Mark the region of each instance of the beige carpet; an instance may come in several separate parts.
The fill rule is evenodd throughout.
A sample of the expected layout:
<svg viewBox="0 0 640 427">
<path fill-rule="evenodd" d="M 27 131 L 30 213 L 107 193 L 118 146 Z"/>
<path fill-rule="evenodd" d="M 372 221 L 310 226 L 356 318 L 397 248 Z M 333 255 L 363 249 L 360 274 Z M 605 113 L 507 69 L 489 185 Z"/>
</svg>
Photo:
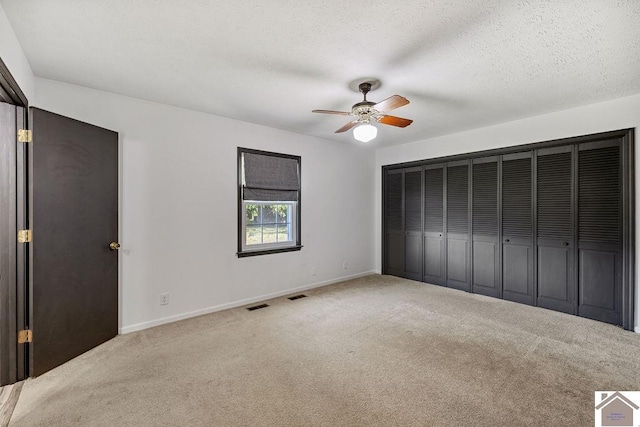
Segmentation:
<svg viewBox="0 0 640 427">
<path fill-rule="evenodd" d="M 640 336 L 613 326 L 568 315 L 392 277 L 375 275 L 305 292 L 309 296 L 292 302 L 282 297 L 268 302 L 272 306 L 252 312 L 239 308 L 121 336 L 36 379 L 26 381 L 10 426 L 224 426 L 247 425 L 291 426 L 371 426 L 375 425 L 472 426 L 593 426 L 595 390 L 640 390 Z"/>
</svg>

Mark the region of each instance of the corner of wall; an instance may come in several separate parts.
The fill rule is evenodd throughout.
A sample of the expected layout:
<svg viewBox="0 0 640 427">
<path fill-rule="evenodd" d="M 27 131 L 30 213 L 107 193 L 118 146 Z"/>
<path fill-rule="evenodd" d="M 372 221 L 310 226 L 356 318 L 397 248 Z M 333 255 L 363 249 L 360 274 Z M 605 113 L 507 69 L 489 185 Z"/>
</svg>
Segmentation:
<svg viewBox="0 0 640 427">
<path fill-rule="evenodd" d="M 0 56 L 23 92 L 26 96 L 30 104 L 34 103 L 36 94 L 35 91 L 34 76 L 28 61 L 4 10 L 0 4 Z"/>
</svg>

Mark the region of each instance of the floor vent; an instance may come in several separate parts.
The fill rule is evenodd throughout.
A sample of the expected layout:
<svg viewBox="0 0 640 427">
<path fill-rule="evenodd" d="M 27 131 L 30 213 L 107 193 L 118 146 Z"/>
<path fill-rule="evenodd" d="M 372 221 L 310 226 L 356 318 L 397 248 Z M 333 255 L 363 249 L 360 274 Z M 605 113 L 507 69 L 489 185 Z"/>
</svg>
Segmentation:
<svg viewBox="0 0 640 427">
<path fill-rule="evenodd" d="M 258 305 L 250 307 L 247 308 L 248 311 L 252 311 L 263 308 L 270 306 L 267 304 L 261 304 L 259 305 Z"/>
<path fill-rule="evenodd" d="M 292 301 L 295 300 L 302 298 L 304 298 L 307 296 L 303 294 L 301 294 L 299 295 L 294 296 L 287 298 Z"/>
</svg>

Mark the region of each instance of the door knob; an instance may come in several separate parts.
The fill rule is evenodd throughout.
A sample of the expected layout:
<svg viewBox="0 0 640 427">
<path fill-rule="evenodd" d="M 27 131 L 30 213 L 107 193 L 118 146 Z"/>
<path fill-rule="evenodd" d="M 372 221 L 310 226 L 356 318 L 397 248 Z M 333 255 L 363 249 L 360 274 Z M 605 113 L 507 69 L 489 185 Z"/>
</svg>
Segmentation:
<svg viewBox="0 0 640 427">
<path fill-rule="evenodd" d="M 109 244 L 109 248 L 112 250 L 118 250 L 120 248 L 120 244 L 117 242 L 114 241 Z"/>
<path fill-rule="evenodd" d="M 563 242 L 564 247 L 565 246 L 568 246 L 570 244 L 567 242 Z"/>
<path fill-rule="evenodd" d="M 508 239 L 503 240 L 506 242 L 507 242 L 511 241 Z"/>
</svg>

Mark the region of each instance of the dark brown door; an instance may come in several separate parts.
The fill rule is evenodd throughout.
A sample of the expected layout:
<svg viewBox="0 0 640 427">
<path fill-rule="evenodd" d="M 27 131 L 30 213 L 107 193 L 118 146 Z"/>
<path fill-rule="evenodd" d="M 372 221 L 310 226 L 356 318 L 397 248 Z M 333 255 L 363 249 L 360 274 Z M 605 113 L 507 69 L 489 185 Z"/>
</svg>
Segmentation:
<svg viewBox="0 0 640 427">
<path fill-rule="evenodd" d="M 426 165 L 424 171 L 424 273 L 423 282 L 446 286 L 445 275 L 445 264 L 446 260 L 445 251 L 445 226 L 445 191 L 446 186 L 444 168 L 444 164 Z"/>
<path fill-rule="evenodd" d="M 87 351 L 117 335 L 118 321 L 118 252 L 110 249 L 110 242 L 118 240 L 118 133 L 38 109 L 31 109 L 31 121 L 34 137 L 31 146 L 31 198 L 33 241 L 32 247 L 31 306 L 33 341 L 31 351 L 31 375 L 37 376 Z"/>
<path fill-rule="evenodd" d="M 573 155 L 573 146 L 561 146 L 537 150 L 536 188 L 537 224 L 537 305 L 549 309 L 575 314 L 574 250 L 574 208 Z"/>
<path fill-rule="evenodd" d="M 471 284 L 469 267 L 470 263 L 469 238 L 470 221 L 469 168 L 469 160 L 448 162 L 447 166 L 446 189 L 447 193 L 446 208 L 447 233 L 446 254 L 447 278 L 446 283 L 448 287 L 471 292 Z"/>
<path fill-rule="evenodd" d="M 585 317 L 622 326 L 622 281 L 623 205 L 621 172 L 622 164 L 621 140 L 617 138 L 580 144 L 578 150 L 578 262 L 579 266 L 578 315 Z"/>
<path fill-rule="evenodd" d="M 500 276 L 499 227 L 498 182 L 498 156 L 473 159 L 472 172 L 472 253 L 473 259 L 472 292 L 499 298 L 502 294 Z"/>
<path fill-rule="evenodd" d="M 418 168 L 405 169 L 404 176 L 404 209 L 405 253 L 404 277 L 410 279 L 420 281 L 423 275 L 423 258 L 422 217 L 422 170 L 419 166 Z"/>
<path fill-rule="evenodd" d="M 384 274 L 395 275 L 393 276 L 404 277 L 404 251 L 405 247 L 404 240 L 404 213 L 403 201 L 404 175 L 402 170 L 392 171 L 388 171 L 385 177 L 384 190 L 385 199 L 384 212 L 385 235 L 384 252 Z"/>
<path fill-rule="evenodd" d="M 506 154 L 502 158 L 502 282 L 504 299 L 526 304 L 533 304 L 533 250 L 532 165 L 532 152 Z"/>
</svg>

